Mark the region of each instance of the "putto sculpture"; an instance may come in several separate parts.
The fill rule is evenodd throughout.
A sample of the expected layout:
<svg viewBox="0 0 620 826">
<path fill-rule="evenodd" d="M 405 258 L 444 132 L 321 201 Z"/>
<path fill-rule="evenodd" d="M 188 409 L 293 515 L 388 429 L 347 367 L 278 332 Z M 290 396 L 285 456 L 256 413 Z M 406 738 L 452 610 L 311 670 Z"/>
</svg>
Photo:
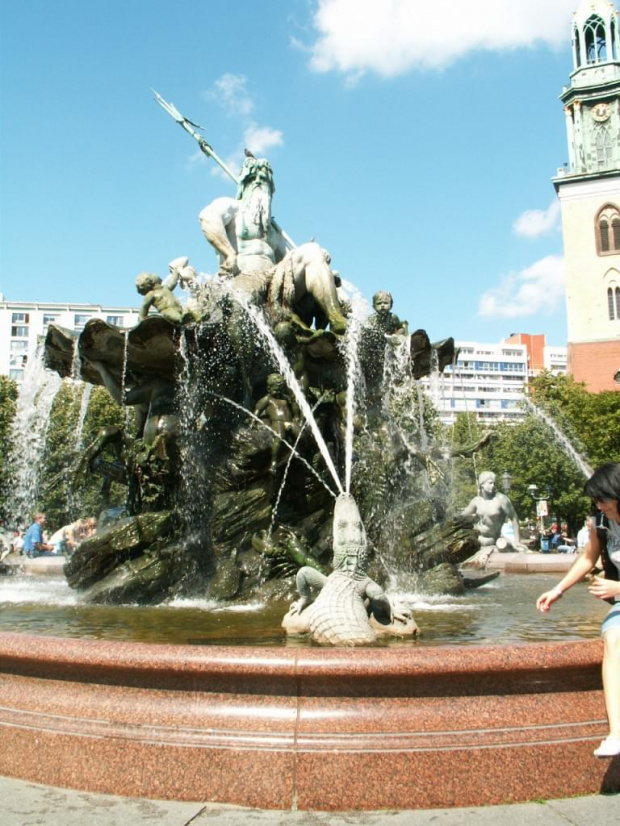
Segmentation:
<svg viewBox="0 0 620 826">
<path fill-rule="evenodd" d="M 378 633 L 413 634 L 416 628 L 410 615 L 389 601 L 383 588 L 395 566 L 404 564 L 419 577 L 439 568 L 451 570 L 450 589 L 464 588 L 457 566 L 475 551 L 475 532 L 442 517 L 429 529 L 429 519 L 410 516 L 409 502 L 420 501 L 426 470 L 407 472 L 418 445 L 431 450 L 418 430 L 422 412 L 416 378 L 446 365 L 455 354 L 452 338 L 433 346 L 423 329 L 413 333 L 392 311 L 392 295 L 383 291 L 375 295 L 373 316 L 357 316 L 326 251 L 314 240 L 298 247 L 272 219 L 273 174 L 269 161 L 247 154 L 239 177 L 233 176 L 194 127 L 173 106 L 158 98 L 164 107 L 237 182 L 237 197 L 216 198 L 199 214 L 202 231 L 220 258 L 216 274 L 198 274 L 183 255 L 171 261 L 167 278 L 142 274 L 136 284 L 144 298 L 137 326 L 126 332 L 95 318 L 78 337 L 51 324 L 46 341 L 46 364 L 63 376 L 78 374 L 84 381 L 105 386 L 117 402 L 135 410 L 133 429 L 108 428 L 90 443 L 81 467 L 103 477 L 105 490 L 126 485 L 125 516 L 82 544 L 65 567 L 68 581 L 91 602 L 160 602 L 176 595 L 201 593 L 225 601 L 243 597 L 290 588 L 294 573 L 301 594 L 290 614 L 320 643 L 355 645 L 374 641 Z M 399 351 L 398 393 L 381 365 Z M 402 513 L 399 525 L 387 514 Z"/>
</svg>

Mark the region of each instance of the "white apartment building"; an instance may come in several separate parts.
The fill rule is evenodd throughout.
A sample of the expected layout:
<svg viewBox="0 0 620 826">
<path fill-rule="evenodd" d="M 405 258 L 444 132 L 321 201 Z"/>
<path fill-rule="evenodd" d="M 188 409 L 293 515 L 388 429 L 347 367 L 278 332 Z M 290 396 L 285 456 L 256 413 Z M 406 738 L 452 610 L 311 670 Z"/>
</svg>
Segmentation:
<svg viewBox="0 0 620 826">
<path fill-rule="evenodd" d="M 531 351 L 526 343 L 517 343 L 507 340 L 498 344 L 485 344 L 463 341 L 455 342 L 460 351 L 455 367 L 448 366 L 439 380 L 429 378 L 421 380 L 438 410 L 442 421 L 447 424 L 454 423 L 457 413 L 474 413 L 479 421 L 489 423 L 505 420 L 516 421 L 524 417 L 527 411 L 520 405 L 529 379 L 541 371 L 538 365 L 534 366 Z M 566 373 L 567 348 L 544 345 L 544 368 L 556 374 Z M 544 341 L 544 336 L 537 337 Z"/>
<path fill-rule="evenodd" d="M 426 378 L 422 382 L 445 423 L 453 423 L 458 412 L 475 413 L 480 421 L 520 420 L 525 414 L 520 404 L 529 377 L 537 373 L 527 344 L 506 341 L 498 344 L 483 344 L 475 342 L 457 341 L 460 352 L 455 368 L 448 366 L 439 380 Z M 0 293 L 0 372 L 21 383 L 27 358 L 34 352 L 39 338 L 45 336 L 51 323 L 79 334 L 90 319 L 99 318 L 119 328 L 130 329 L 138 323 L 138 310 L 134 308 L 67 303 L 8 301 Z M 556 373 L 566 373 L 567 348 L 544 345 L 544 368 Z"/>
<path fill-rule="evenodd" d="M 568 349 L 565 345 L 564 347 L 546 345 L 544 348 L 544 368 L 555 375 L 563 374 L 567 374 L 567 359 Z"/>
<path fill-rule="evenodd" d="M 438 383 L 429 379 L 423 381 L 444 423 L 449 424 L 454 422 L 458 413 L 475 413 L 478 421 L 491 423 L 503 420 L 519 420 L 526 412 L 519 406 L 528 380 L 528 353 L 526 344 L 484 344 L 464 341 L 455 343 L 461 349 L 456 364 L 445 368 L 443 376 Z"/>
<path fill-rule="evenodd" d="M 23 377 L 24 368 L 29 356 L 34 352 L 39 338 L 45 336 L 51 323 L 79 333 L 90 319 L 98 318 L 120 328 L 130 328 L 138 324 L 138 312 L 135 308 L 119 307 L 105 307 L 100 305 L 44 302 L 7 301 L 0 293 L 0 373 L 7 375 L 19 383 Z"/>
</svg>

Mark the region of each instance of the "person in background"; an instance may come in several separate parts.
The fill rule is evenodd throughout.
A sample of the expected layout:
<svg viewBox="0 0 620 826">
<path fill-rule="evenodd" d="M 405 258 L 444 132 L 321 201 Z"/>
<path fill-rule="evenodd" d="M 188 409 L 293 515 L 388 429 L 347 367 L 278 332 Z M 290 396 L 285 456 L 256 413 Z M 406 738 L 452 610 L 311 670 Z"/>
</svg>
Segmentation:
<svg viewBox="0 0 620 826">
<path fill-rule="evenodd" d="M 595 566 L 600 554 L 603 561 L 605 577 L 593 576 L 588 589 L 594 597 L 610 602 L 611 606 L 602 624 L 604 647 L 602 671 L 605 702 L 610 733 L 593 752 L 596 757 L 605 758 L 620 755 L 620 581 L 620 463 L 609 462 L 599 467 L 586 483 L 585 491 L 593 500 L 600 513 L 590 528 L 588 543 L 569 571 L 554 588 L 542 594 L 536 604 L 539 611 L 546 613 L 565 592 L 588 575 Z"/>
<path fill-rule="evenodd" d="M 572 554 L 576 552 L 576 545 L 574 540 L 569 537 L 568 532 L 568 526 L 566 522 L 561 524 L 560 540 L 556 549 L 558 553 L 563 553 Z"/>
<path fill-rule="evenodd" d="M 93 516 L 87 518 L 79 519 L 72 523 L 64 526 L 54 533 L 49 540 L 49 544 L 53 546 L 56 554 L 71 555 L 82 541 L 90 536 L 95 532 L 96 526 L 96 521 Z"/>
<path fill-rule="evenodd" d="M 45 542 L 43 536 L 43 527 L 46 521 L 45 514 L 39 512 L 35 514 L 33 523 L 26 532 L 24 539 L 24 552 L 28 557 L 33 558 L 41 556 L 50 556 L 54 555 L 54 546 Z"/>
<path fill-rule="evenodd" d="M 585 548 L 589 541 L 590 530 L 591 530 L 593 523 L 593 519 L 590 515 L 585 520 L 584 524 L 577 534 L 577 547 L 578 553 Z"/>
<path fill-rule="evenodd" d="M 23 552 L 24 543 L 24 539 L 19 529 L 14 529 L 11 541 L 11 549 L 12 553 L 19 554 Z"/>
</svg>

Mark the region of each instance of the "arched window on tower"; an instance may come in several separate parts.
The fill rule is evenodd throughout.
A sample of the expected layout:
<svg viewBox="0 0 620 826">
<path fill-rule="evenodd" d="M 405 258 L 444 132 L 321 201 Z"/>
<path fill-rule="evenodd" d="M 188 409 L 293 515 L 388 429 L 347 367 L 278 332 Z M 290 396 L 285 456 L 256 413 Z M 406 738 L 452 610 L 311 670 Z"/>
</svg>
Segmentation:
<svg viewBox="0 0 620 826">
<path fill-rule="evenodd" d="M 575 68 L 579 68 L 581 65 L 581 45 L 579 28 L 576 25 L 573 29 L 574 62 Z"/>
<path fill-rule="evenodd" d="M 604 169 L 610 167 L 613 161 L 613 143 L 609 126 L 605 124 L 597 124 L 595 134 L 596 156 L 599 169 Z"/>
<path fill-rule="evenodd" d="M 607 61 L 606 33 L 604 23 L 601 17 L 594 15 L 587 20 L 584 29 L 584 36 L 585 42 L 587 63 L 590 64 L 598 63 Z"/>
<path fill-rule="evenodd" d="M 620 254 L 620 212 L 619 208 L 612 204 L 606 204 L 597 215 L 595 228 L 597 252 L 599 255 Z"/>
<path fill-rule="evenodd" d="M 603 280 L 606 291 L 607 303 L 607 317 L 609 321 L 613 321 L 620 322 L 620 272 L 615 269 L 611 269 L 606 274 Z"/>
</svg>

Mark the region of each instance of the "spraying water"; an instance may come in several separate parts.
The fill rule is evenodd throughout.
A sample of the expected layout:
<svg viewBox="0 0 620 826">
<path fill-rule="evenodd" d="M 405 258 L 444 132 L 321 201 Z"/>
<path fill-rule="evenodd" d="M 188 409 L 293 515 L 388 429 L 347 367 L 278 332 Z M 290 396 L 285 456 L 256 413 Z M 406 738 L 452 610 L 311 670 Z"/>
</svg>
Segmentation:
<svg viewBox="0 0 620 826">
<path fill-rule="evenodd" d="M 326 443 L 323 437 L 307 400 L 300 386 L 293 370 L 285 354 L 275 338 L 270 327 L 259 309 L 249 304 L 244 295 L 232 290 L 233 297 L 246 312 L 267 344 L 271 353 L 275 359 L 288 386 L 293 393 L 296 401 L 310 427 L 318 447 L 330 473 L 335 482 L 339 492 L 344 493 L 343 488 Z"/>
<path fill-rule="evenodd" d="M 360 394 L 359 389 L 361 382 L 361 366 L 359 356 L 359 345 L 363 323 L 369 312 L 368 304 L 359 291 L 351 284 L 345 282 L 346 288 L 350 295 L 351 312 L 348 321 L 344 344 L 347 369 L 346 409 L 345 452 L 345 493 L 350 494 L 351 487 L 355 403 Z"/>
<path fill-rule="evenodd" d="M 121 399 L 125 398 L 128 367 L 129 341 L 129 330 L 125 330 L 123 333 L 124 338 L 123 351 L 123 358 L 121 374 Z M 125 429 L 129 432 L 131 424 L 131 412 L 129 407 L 125 407 Z"/>
<path fill-rule="evenodd" d="M 419 380 L 415 380 L 418 404 L 419 424 L 419 433 L 420 449 L 424 452 L 428 451 L 428 435 L 426 432 L 424 420 L 424 398 L 422 385 Z"/>
<path fill-rule="evenodd" d="M 429 395 L 434 407 L 439 410 L 443 396 L 442 375 L 439 370 L 439 356 L 436 348 L 431 348 L 431 367 L 429 377 Z"/>
<path fill-rule="evenodd" d="M 590 477 L 593 473 L 593 469 L 578 452 L 573 446 L 571 442 L 561 430 L 553 419 L 526 396 L 524 396 L 524 401 L 527 408 L 550 428 L 558 441 L 566 453 L 586 479 Z"/>
<path fill-rule="evenodd" d="M 331 495 L 335 499 L 336 495 L 316 471 L 295 448 L 299 440 L 299 436 L 292 447 L 285 439 L 280 436 L 267 424 L 257 416 L 242 405 L 217 393 L 210 391 L 204 391 L 209 395 L 222 401 L 228 404 L 244 413 L 270 432 L 273 436 L 281 441 L 292 454 L 296 456 L 308 469 Z"/>
<path fill-rule="evenodd" d="M 89 383 L 84 383 L 80 402 L 80 406 L 75 435 L 75 448 L 76 452 L 80 449 L 82 443 L 84 424 L 93 387 L 93 385 Z"/>
<path fill-rule="evenodd" d="M 299 455 L 296 450 L 298 446 L 308 422 L 304 422 L 289 454 L 284 470 L 281 483 L 277 494 L 272 512 L 270 527 L 267 536 L 271 536 L 275 527 L 275 523 L 279 505 L 285 486 L 292 459 L 294 455 Z M 320 399 L 312 409 L 313 413 L 321 403 L 322 399 Z M 313 468 L 310 469 L 317 475 Z M 333 496 L 336 496 L 330 490 Z M 325 487 L 325 483 L 321 481 Z"/>
<path fill-rule="evenodd" d="M 73 349 L 71 371 L 70 375 L 72 380 L 77 381 L 75 382 L 81 381 L 81 370 L 82 362 L 81 355 L 79 351 L 78 338 L 76 338 L 73 343 Z"/>
<path fill-rule="evenodd" d="M 17 524 L 28 520 L 36 508 L 39 495 L 40 474 L 50 413 L 54 399 L 61 385 L 61 378 L 55 373 L 44 368 L 42 347 L 38 347 L 27 363 L 17 402 L 16 415 L 13 423 L 11 439 L 13 450 L 11 469 L 10 499 L 7 506 L 11 522 Z"/>
</svg>

